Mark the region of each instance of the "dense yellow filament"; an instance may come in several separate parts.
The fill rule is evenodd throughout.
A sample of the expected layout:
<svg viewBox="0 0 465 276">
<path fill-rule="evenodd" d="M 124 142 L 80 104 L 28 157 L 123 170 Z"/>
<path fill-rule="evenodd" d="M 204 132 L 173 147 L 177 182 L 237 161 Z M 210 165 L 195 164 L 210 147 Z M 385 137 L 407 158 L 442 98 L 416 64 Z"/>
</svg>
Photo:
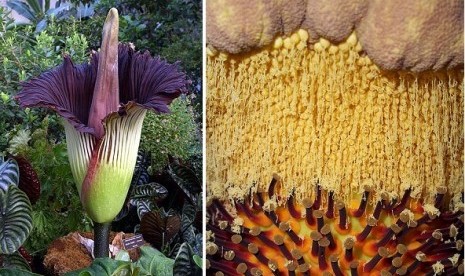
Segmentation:
<svg viewBox="0 0 465 276">
<path fill-rule="evenodd" d="M 381 71 L 363 52 L 362 47 L 353 33 L 344 43 L 335 46 L 323 39 L 313 45 L 307 44 L 308 34 L 300 30 L 288 38 L 277 38 L 274 44 L 257 52 L 240 55 L 229 55 L 208 50 L 207 73 L 207 183 L 210 196 L 224 198 L 226 189 L 228 197 L 241 198 L 247 193 L 266 187 L 274 174 L 278 175 L 283 185 L 283 197 L 294 191 L 300 199 L 312 195 L 316 181 L 340 197 L 358 193 L 368 186 L 379 192 L 387 192 L 393 197 L 400 197 L 406 189 L 412 188 L 412 196 L 431 204 L 438 187 L 446 187 L 452 195 L 463 191 L 463 70 L 418 73 Z"/>
</svg>

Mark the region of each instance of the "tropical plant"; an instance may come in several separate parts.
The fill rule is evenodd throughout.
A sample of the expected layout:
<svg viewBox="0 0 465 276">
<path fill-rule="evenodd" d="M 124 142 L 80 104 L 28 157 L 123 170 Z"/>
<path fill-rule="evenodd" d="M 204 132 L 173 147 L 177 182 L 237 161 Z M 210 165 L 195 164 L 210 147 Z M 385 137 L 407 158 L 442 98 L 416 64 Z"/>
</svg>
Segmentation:
<svg viewBox="0 0 465 276">
<path fill-rule="evenodd" d="M 195 155 L 189 161 L 189 163 L 182 163 L 176 159 L 172 159 L 171 163 L 167 167 L 166 171 L 169 178 L 176 185 L 169 185 L 176 188 L 170 191 L 173 195 L 167 205 L 161 208 L 153 208 L 145 213 L 140 211 L 141 217 L 140 231 L 143 235 L 145 240 L 149 241 L 153 244 L 157 244 L 166 255 L 175 259 L 174 270 L 181 275 L 196 275 L 201 272 L 199 264 L 202 253 L 202 236 L 201 232 L 202 218 L 202 195 L 201 184 L 202 166 L 198 166 L 199 155 Z M 169 232 L 175 233 L 170 239 Z M 172 204 L 175 202 L 183 202 L 183 204 Z M 176 216 L 181 223 L 177 224 Z M 169 208 L 167 212 L 163 210 Z M 161 236 L 162 243 L 159 242 Z"/>
<path fill-rule="evenodd" d="M 201 259 L 196 255 L 192 259 L 192 249 L 189 244 L 184 243 L 180 248 L 175 259 L 168 258 L 163 253 L 152 247 L 143 245 L 140 249 L 140 258 L 135 262 L 131 262 L 128 253 L 124 250 L 120 250 L 114 259 L 108 258 L 96 258 L 89 267 L 65 274 L 65 276 L 88 275 L 122 275 L 135 276 L 156 275 L 160 276 L 183 275 L 201 275 Z"/>
<path fill-rule="evenodd" d="M 5 161 L 0 159 L 0 250 L 0 267 L 4 268 L 30 271 L 31 269 L 27 260 L 23 257 L 28 255 L 24 249 L 20 249 L 32 230 L 32 214 L 31 204 L 27 195 L 18 187 L 20 182 L 18 162 L 10 158 Z"/>
<path fill-rule="evenodd" d="M 95 7 L 96 13 L 102 14 L 112 7 L 117 8 L 122 14 L 126 14 L 121 19 L 121 31 L 120 36 L 122 40 L 133 42 L 139 50 L 146 50 L 164 57 L 170 62 L 180 61 L 183 68 L 193 83 L 188 89 L 197 94 L 201 92 L 202 69 L 202 1 L 194 0 L 172 0 L 168 1 L 134 0 L 101 0 L 96 3 Z M 201 112 L 202 103 L 196 105 Z M 201 97 L 197 97 L 195 101 L 201 101 Z M 90 34 L 95 30 L 89 30 Z"/>
<path fill-rule="evenodd" d="M 47 14 L 29 25 L 15 25 L 8 15 L 8 11 L 1 7 L 0 40 L 0 134 L 0 152 L 20 155 L 31 161 L 33 167 L 37 170 L 42 186 L 41 196 L 33 207 L 32 215 L 34 227 L 24 246 L 36 256 L 43 254 L 51 241 L 73 230 L 91 230 L 90 218 L 79 208 L 81 203 L 73 182 L 73 175 L 70 169 L 60 118 L 54 113 L 44 109 L 20 109 L 15 99 L 16 93 L 21 87 L 21 83 L 61 63 L 63 55 L 69 55 L 76 64 L 89 61 L 88 53 L 89 45 L 93 48 L 99 47 L 101 36 L 94 30 L 103 24 L 107 10 L 114 5 L 107 0 L 100 1 L 94 17 L 79 21 L 78 10 L 82 10 L 78 1 L 74 1 L 70 9 L 66 11 L 63 4 L 61 13 Z M 130 206 L 128 216 L 136 219 L 129 232 L 133 230 L 135 224 L 141 223 L 137 213 L 137 203 L 149 199 L 156 205 L 182 218 L 182 203 L 178 207 L 172 200 L 182 197 L 181 201 L 186 201 L 184 193 L 174 182 L 166 170 L 162 173 L 169 178 L 168 182 L 158 182 L 152 175 L 167 165 L 169 154 L 187 161 L 201 152 L 200 135 L 194 122 L 199 123 L 199 103 L 195 103 L 195 93 L 171 104 L 172 114 L 167 116 L 163 115 L 164 121 L 156 115 L 148 114 L 144 127 L 155 126 L 141 140 L 142 145 L 146 141 L 153 144 L 146 148 L 153 152 L 146 167 L 145 178 L 135 172 L 133 179 L 138 178 L 140 187 L 131 191 L 125 206 Z M 127 2 L 121 1 L 121 6 L 130 16 L 122 16 L 120 23 L 121 30 L 120 37 L 125 40 L 135 42 L 139 49 L 166 56 L 171 61 L 181 60 L 183 66 L 194 81 L 194 86 L 189 86 L 189 91 L 200 91 L 201 55 L 201 5 L 193 6 L 185 6 L 183 1 L 172 1 L 173 6 L 168 7 L 168 1 L 158 2 L 160 10 L 148 0 Z M 178 249 L 185 241 L 181 238 L 175 237 L 172 244 L 165 244 L 163 253 L 172 258 L 186 256 L 183 252 L 190 248 L 185 245 L 180 250 L 173 247 L 176 242 Z M 189 244 L 193 252 L 199 252 L 201 241 Z M 42 32 L 36 32 L 40 26 L 34 25 L 42 20 L 47 22 Z M 188 261 L 199 263 L 199 256 L 194 253 Z M 160 144 L 153 143 L 153 137 L 161 137 Z M 0 275 L 9 275 L 10 270 L 2 269 Z M 93 7 L 92 3 L 85 1 L 88 6 L 82 5 L 83 9 Z M 169 45 L 182 45 L 172 50 Z M 169 33 L 162 30 L 177 28 Z M 195 232 L 199 238 L 200 227 Z M 46 3 L 42 3 L 45 12 Z M 174 14 L 169 10 L 178 10 Z M 167 122 L 165 129 L 161 128 Z"/>
<path fill-rule="evenodd" d="M 66 146 L 63 142 L 63 129 L 56 115 L 44 110 L 30 109 L 20 109 L 14 98 L 20 87 L 20 83 L 60 63 L 64 54 L 71 55 L 75 61 L 82 62 L 88 59 L 88 50 L 86 37 L 78 33 L 73 20 L 67 24 L 58 24 L 52 19 L 44 31 L 36 35 L 32 26 L 18 26 L 10 19 L 9 14 L 4 8 L 0 6 L 0 65 L 0 141 L 0 154 L 5 156 L 14 155 L 19 164 L 21 180 L 32 170 L 24 170 L 24 165 L 21 159 L 29 160 L 32 168 L 37 171 L 42 186 L 40 199 L 38 189 L 34 198 L 28 193 L 31 203 L 37 202 L 32 205 L 32 217 L 34 226 L 24 246 L 35 258 L 40 259 L 51 241 L 67 233 L 71 230 L 84 230 L 89 229 L 88 220 L 80 209 L 80 200 L 75 191 L 66 151 Z M 24 188 L 20 181 L 19 188 Z M 29 189 L 35 186 L 28 185 Z M 1 275 L 5 273 L 2 269 Z"/>
<path fill-rule="evenodd" d="M 94 222 L 94 254 L 98 257 L 107 256 L 110 224 L 122 207 L 129 188 L 136 160 L 143 119 L 148 108 L 160 113 L 167 112 L 169 103 L 183 92 L 187 83 L 184 74 L 179 72 L 177 65 L 171 65 L 159 59 L 154 59 L 147 53 L 136 52 L 128 45 L 118 44 L 118 14 L 116 9 L 111 9 L 103 28 L 103 40 L 100 52 L 92 55 L 90 64 L 74 66 L 70 59 L 66 57 L 63 65 L 23 84 L 23 90 L 16 96 L 22 107 L 41 106 L 51 108 L 64 118 L 64 122 L 70 163 L 76 185 L 80 194 L 81 201 L 88 215 Z"/>
<path fill-rule="evenodd" d="M 7 0 L 7 6 L 21 15 L 29 21 L 22 24 L 32 24 L 36 26 L 35 31 L 37 34 L 46 28 L 48 23 L 52 18 L 61 19 L 68 18 L 71 16 L 79 20 L 92 16 L 94 14 L 94 10 L 92 4 L 88 3 L 87 4 L 79 3 L 76 5 L 70 2 L 65 2 L 57 1 L 53 9 L 50 5 L 50 0 L 28 0 Z"/>
<path fill-rule="evenodd" d="M 15 0 L 7 0 L 7 6 L 30 21 L 37 24 L 46 14 L 50 9 L 50 0 L 46 0 L 45 2 L 41 0 L 27 0 L 23 1 Z M 58 4 L 59 6 L 59 1 Z"/>
<path fill-rule="evenodd" d="M 183 242 L 185 243 L 181 244 L 177 253 L 173 267 L 173 275 L 202 275 L 202 261 L 201 254 L 195 251 L 188 242 Z M 200 236 L 200 245 L 202 242 Z"/>
<path fill-rule="evenodd" d="M 201 232 L 202 204 L 201 182 L 202 176 L 201 155 L 196 155 L 187 162 L 182 163 L 178 159 L 171 158 L 171 162 L 159 176 L 151 176 L 148 169 L 150 162 L 150 154 L 140 151 L 133 179 L 130 193 L 128 194 L 127 203 L 120 213 L 118 221 L 113 224 L 113 231 L 132 231 L 142 234 L 144 239 L 166 256 L 175 260 L 173 270 L 179 272 L 187 272 L 179 275 L 195 275 L 200 272 L 202 251 L 202 236 Z"/>
<path fill-rule="evenodd" d="M 14 97 L 20 88 L 20 83 L 60 63 L 64 54 L 70 55 L 76 62 L 82 62 L 88 60 L 88 50 L 86 38 L 77 32 L 75 24 L 57 24 L 53 20 L 45 30 L 36 36 L 30 26 L 15 26 L 11 20 L 8 13 L 4 8 L 0 7 L 0 55 L 0 134 L 0 150 L 5 156 L 9 141 L 14 137 L 21 135 L 20 131 L 32 132 L 41 127 L 45 117 L 49 117 L 50 138 L 60 142 L 64 137 L 61 126 L 58 122 L 57 117 L 50 112 L 44 110 L 30 109 L 20 109 Z"/>
</svg>

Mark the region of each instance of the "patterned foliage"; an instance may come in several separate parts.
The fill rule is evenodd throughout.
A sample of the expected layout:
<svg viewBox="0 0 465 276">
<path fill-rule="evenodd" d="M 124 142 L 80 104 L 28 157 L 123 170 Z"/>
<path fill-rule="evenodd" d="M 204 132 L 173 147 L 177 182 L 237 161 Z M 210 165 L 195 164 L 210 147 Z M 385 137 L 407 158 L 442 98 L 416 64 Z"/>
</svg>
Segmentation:
<svg viewBox="0 0 465 276">
<path fill-rule="evenodd" d="M 0 214 L 0 253 L 5 254 L 10 254 L 16 251 L 24 242 L 32 229 L 32 218 L 31 214 L 32 210 L 30 203 L 25 193 L 20 190 L 15 185 L 10 185 L 6 191 L 0 190 L 0 210 L 3 210 Z"/>
</svg>

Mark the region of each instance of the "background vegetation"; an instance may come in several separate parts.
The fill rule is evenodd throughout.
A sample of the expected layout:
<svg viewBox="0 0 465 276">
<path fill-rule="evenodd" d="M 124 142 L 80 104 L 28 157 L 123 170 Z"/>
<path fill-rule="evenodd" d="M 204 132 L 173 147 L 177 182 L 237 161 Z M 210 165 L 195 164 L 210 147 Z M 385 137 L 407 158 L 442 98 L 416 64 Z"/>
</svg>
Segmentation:
<svg viewBox="0 0 465 276">
<path fill-rule="evenodd" d="M 56 114 L 40 109 L 20 109 L 14 98 L 20 87 L 21 82 L 29 79 L 61 63 L 63 55 L 70 55 L 74 63 L 87 62 L 90 51 L 98 49 L 100 44 L 100 31 L 107 13 L 111 7 L 116 7 L 120 14 L 120 42 L 132 42 L 138 50 L 149 51 L 154 55 L 159 55 L 171 62 L 178 61 L 191 80 L 190 93 L 175 101 L 172 106 L 172 113 L 167 115 L 148 114 L 145 123 L 140 147 L 150 154 L 149 179 L 156 178 L 167 173 L 173 158 L 184 165 L 201 157 L 201 74 L 202 56 L 201 1 L 185 0 L 163 0 L 159 1 L 141 0 L 114 0 L 62 2 L 58 7 L 48 7 L 38 0 L 9 0 L 8 5 L 31 19 L 31 24 L 15 25 L 9 16 L 9 9 L 0 6 L 0 155 L 14 155 L 26 158 L 37 172 L 41 183 L 41 196 L 33 207 L 33 230 L 25 245 L 27 250 L 37 257 L 41 257 L 52 240 L 75 230 L 91 230 L 91 225 L 82 209 L 69 167 L 63 129 Z"/>
</svg>

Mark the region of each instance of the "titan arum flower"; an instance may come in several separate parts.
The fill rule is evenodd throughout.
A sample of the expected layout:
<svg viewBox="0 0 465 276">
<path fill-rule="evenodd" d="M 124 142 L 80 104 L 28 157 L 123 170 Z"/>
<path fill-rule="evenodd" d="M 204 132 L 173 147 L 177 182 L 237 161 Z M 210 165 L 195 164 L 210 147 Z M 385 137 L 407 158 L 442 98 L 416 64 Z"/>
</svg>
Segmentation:
<svg viewBox="0 0 465 276">
<path fill-rule="evenodd" d="M 23 84 L 23 90 L 16 96 L 22 107 L 45 107 L 56 111 L 64 120 L 69 158 L 72 171 L 83 205 L 89 216 L 98 224 L 109 224 L 121 209 L 130 185 L 136 160 L 143 120 L 148 109 L 161 113 L 168 112 L 168 105 L 186 89 L 187 80 L 184 74 L 178 71 L 177 66 L 169 64 L 157 58 L 152 58 L 148 52 L 142 53 L 136 52 L 128 45 L 118 44 L 118 14 L 116 9 L 111 9 L 107 17 L 103 30 L 103 40 L 100 52 L 92 54 L 90 64 L 74 65 L 69 57 L 65 57 L 63 64 Z"/>
</svg>

